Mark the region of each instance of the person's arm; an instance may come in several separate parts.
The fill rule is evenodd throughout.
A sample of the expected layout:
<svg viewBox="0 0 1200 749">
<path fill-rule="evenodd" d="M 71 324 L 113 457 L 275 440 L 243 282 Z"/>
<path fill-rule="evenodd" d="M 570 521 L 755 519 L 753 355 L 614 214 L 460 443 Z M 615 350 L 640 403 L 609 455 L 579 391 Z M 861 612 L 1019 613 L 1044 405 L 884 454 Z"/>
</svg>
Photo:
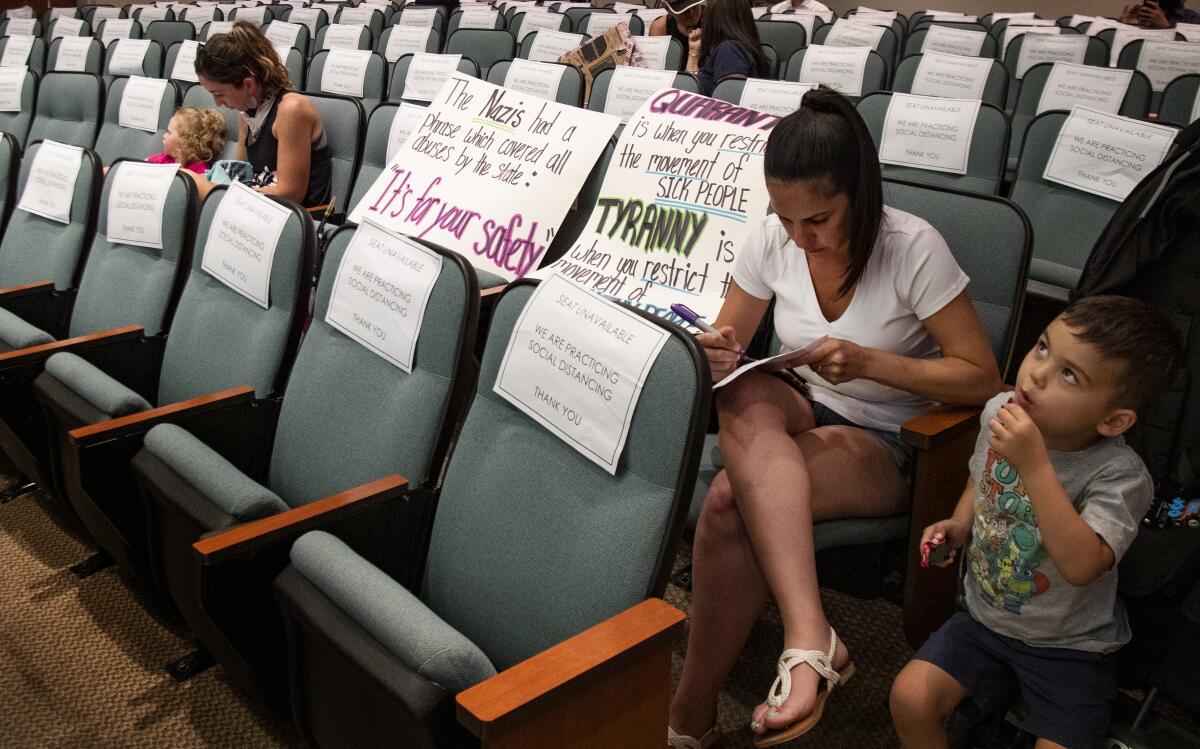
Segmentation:
<svg viewBox="0 0 1200 749">
<path fill-rule="evenodd" d="M 733 371 L 739 364 L 746 346 L 753 337 L 769 305 L 769 301 L 754 296 L 732 281 L 714 325 L 722 334 L 702 333 L 697 336 L 697 341 L 704 347 L 715 382 L 722 379 Z"/>
<path fill-rule="evenodd" d="M 700 29 L 692 29 L 689 33 L 689 38 L 687 54 L 688 54 L 685 71 L 689 73 L 698 73 L 701 67 L 700 60 L 701 36 L 702 33 Z"/>
<path fill-rule="evenodd" d="M 824 379 L 834 385 L 860 378 L 867 379 L 939 402 L 966 405 L 981 405 L 1001 390 L 1002 384 L 995 358 L 982 325 L 965 291 L 922 322 L 942 349 L 941 358 L 920 359 L 864 347 L 843 339 L 830 339 L 813 352 L 809 365 Z"/>
<path fill-rule="evenodd" d="M 989 425 L 992 435 L 988 444 L 1019 473 L 1037 521 L 1042 543 L 1064 580 L 1074 586 L 1087 585 L 1098 578 L 1115 563 L 1115 554 L 1106 542 L 1079 514 L 1066 494 L 1051 461 L 1040 430 L 1020 405 L 1011 402 L 1003 406 Z"/>
<path fill-rule="evenodd" d="M 242 161 L 248 161 L 246 148 L 247 134 L 247 125 L 245 119 L 239 116 L 238 120 L 239 124 L 238 129 L 238 140 L 236 150 L 236 159 Z"/>
<path fill-rule="evenodd" d="M 647 35 L 652 36 L 665 36 L 668 34 L 667 27 L 667 16 L 661 16 L 651 22 Z"/>
<path fill-rule="evenodd" d="M 721 43 L 712 52 L 713 61 L 711 66 L 714 85 L 727 77 L 734 75 L 750 76 L 754 69 L 754 61 L 750 54 L 738 43 L 726 41 Z"/>
<path fill-rule="evenodd" d="M 278 109 L 273 130 L 278 143 L 276 164 L 275 184 L 258 188 L 262 193 L 280 196 L 296 202 L 302 201 L 307 193 L 309 176 L 312 144 L 320 131 L 321 123 L 311 103 L 304 96 L 286 96 L 277 103 Z"/>
<path fill-rule="evenodd" d="M 1139 22 L 1142 27 L 1150 29 L 1167 29 L 1172 27 L 1164 12 L 1159 6 L 1156 0 L 1145 0 L 1138 12 Z"/>
</svg>

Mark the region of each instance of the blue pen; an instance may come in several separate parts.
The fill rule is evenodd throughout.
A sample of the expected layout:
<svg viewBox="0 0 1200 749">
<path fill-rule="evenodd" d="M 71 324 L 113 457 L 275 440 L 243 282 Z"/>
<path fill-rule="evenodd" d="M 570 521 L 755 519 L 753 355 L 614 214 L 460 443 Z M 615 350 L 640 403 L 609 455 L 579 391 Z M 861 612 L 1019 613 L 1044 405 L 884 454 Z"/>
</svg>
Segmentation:
<svg viewBox="0 0 1200 749">
<path fill-rule="evenodd" d="M 700 317 L 698 313 L 681 303 L 675 303 L 670 305 L 670 310 L 689 324 L 699 328 L 705 332 L 721 335 L 719 331 Z"/>
</svg>

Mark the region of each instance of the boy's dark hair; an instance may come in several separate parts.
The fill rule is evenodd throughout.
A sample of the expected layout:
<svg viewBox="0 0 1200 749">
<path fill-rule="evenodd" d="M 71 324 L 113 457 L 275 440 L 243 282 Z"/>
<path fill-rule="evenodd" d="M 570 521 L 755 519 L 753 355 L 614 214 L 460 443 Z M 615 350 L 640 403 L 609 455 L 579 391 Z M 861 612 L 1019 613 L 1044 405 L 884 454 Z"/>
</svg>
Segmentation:
<svg viewBox="0 0 1200 749">
<path fill-rule="evenodd" d="M 1105 358 L 1118 360 L 1124 365 L 1116 384 L 1118 405 L 1140 411 L 1154 395 L 1167 388 L 1174 381 L 1180 362 L 1180 342 L 1176 329 L 1168 317 L 1158 308 L 1141 300 L 1117 295 L 1097 295 L 1080 299 L 1069 306 L 1062 314 L 1063 321 L 1072 328 L 1079 339 L 1096 347 Z"/>
</svg>

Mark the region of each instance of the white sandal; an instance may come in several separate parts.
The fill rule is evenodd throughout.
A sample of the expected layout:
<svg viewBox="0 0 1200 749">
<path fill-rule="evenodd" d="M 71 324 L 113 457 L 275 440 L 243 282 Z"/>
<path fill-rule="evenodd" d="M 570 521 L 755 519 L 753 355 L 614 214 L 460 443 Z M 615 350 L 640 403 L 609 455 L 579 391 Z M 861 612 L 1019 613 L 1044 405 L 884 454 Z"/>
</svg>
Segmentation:
<svg viewBox="0 0 1200 749">
<path fill-rule="evenodd" d="M 677 734 L 672 728 L 668 727 L 667 746 L 673 749 L 709 749 L 716 744 L 719 737 L 716 724 L 698 739 L 690 736 Z"/>
<path fill-rule="evenodd" d="M 754 741 L 755 747 L 769 747 L 794 739 L 810 731 L 821 719 L 824 707 L 833 688 L 850 680 L 855 672 L 854 664 L 849 660 L 840 672 L 834 668 L 832 662 L 836 651 L 837 635 L 831 627 L 831 639 L 828 651 L 792 649 L 784 650 L 777 664 L 778 676 L 772 685 L 766 703 L 772 708 L 779 708 L 790 696 L 792 682 L 791 669 L 802 663 L 806 663 L 823 678 L 823 685 L 819 687 L 815 705 L 811 713 L 786 728 L 759 736 Z"/>
</svg>

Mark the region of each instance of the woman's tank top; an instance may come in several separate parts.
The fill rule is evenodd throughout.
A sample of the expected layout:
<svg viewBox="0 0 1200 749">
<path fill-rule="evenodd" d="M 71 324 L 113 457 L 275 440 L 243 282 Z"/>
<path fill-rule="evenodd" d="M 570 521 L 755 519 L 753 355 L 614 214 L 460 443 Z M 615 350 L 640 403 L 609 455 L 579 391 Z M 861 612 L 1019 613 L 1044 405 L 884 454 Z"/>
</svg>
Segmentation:
<svg viewBox="0 0 1200 749">
<path fill-rule="evenodd" d="M 686 70 L 689 46 L 689 39 L 687 34 L 682 33 L 677 24 L 676 19 L 672 16 L 668 15 L 666 22 L 667 35 L 678 40 L 682 47 L 683 53 L 679 69 L 681 73 Z"/>
<path fill-rule="evenodd" d="M 258 184 L 266 185 L 272 183 L 277 167 L 278 149 L 279 143 L 272 130 L 279 106 L 284 97 L 295 92 L 284 90 L 272 106 L 258 134 L 252 143 L 247 136 L 246 150 L 247 158 L 254 168 Z M 327 204 L 331 197 L 331 183 L 332 169 L 327 135 L 323 125 L 321 137 L 310 145 L 310 163 L 308 185 L 302 204 L 305 208 Z M 339 196 L 339 201 L 344 203 L 350 196 Z"/>
</svg>

